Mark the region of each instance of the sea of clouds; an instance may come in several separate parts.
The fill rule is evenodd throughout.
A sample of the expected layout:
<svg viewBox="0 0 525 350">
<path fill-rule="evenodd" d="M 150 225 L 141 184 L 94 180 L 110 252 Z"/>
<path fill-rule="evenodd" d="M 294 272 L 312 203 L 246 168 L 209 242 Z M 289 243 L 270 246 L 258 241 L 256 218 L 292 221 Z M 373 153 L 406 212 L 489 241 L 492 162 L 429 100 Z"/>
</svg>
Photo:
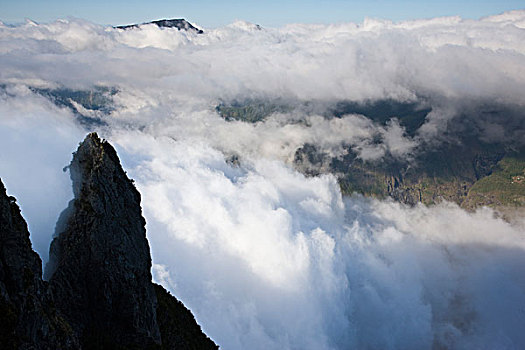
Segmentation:
<svg viewBox="0 0 525 350">
<path fill-rule="evenodd" d="M 198 34 L 148 25 L 127 32 L 73 18 L 45 24 L 0 25 L 0 175 L 10 194 L 16 196 L 29 226 L 34 247 L 45 260 L 57 217 L 72 197 L 70 177 L 63 169 L 86 132 L 96 130 L 116 147 L 124 167 L 140 191 L 154 263 L 153 277 L 173 292 L 194 312 L 204 331 L 225 349 L 423 349 L 427 348 L 518 349 L 525 347 L 525 220 L 508 223 L 486 208 L 470 214 L 453 204 L 407 207 L 393 202 L 342 196 L 334 176 L 305 177 L 290 166 L 296 150 L 307 142 L 337 156 L 345 143 L 354 146 L 361 158 L 378 160 L 385 156 L 408 157 L 421 145 L 439 141 L 451 125 L 464 123 L 459 111 L 490 103 L 520 109 L 525 105 L 525 11 L 515 11 L 475 21 L 452 17 L 397 23 L 368 19 L 359 24 L 315 25 L 296 24 L 273 29 L 240 22 Z M 342 100 L 361 101 L 389 99 L 433 108 L 422 127 L 410 138 L 397 122 L 381 126 L 357 114 L 333 120 L 299 110 L 276 113 L 260 124 L 224 121 L 214 109 L 220 102 L 247 99 L 314 101 L 321 106 Z M 72 112 L 33 92 L 32 88 L 91 89 L 95 86 L 115 87 L 112 112 L 101 116 L 105 124 L 87 127 Z M 524 129 L 504 127 L 523 123 L 480 119 L 480 136 L 523 142 Z M 225 161 L 232 155 L 240 157 L 240 165 Z M 383 136 L 380 144 L 371 140 L 378 133 Z"/>
</svg>

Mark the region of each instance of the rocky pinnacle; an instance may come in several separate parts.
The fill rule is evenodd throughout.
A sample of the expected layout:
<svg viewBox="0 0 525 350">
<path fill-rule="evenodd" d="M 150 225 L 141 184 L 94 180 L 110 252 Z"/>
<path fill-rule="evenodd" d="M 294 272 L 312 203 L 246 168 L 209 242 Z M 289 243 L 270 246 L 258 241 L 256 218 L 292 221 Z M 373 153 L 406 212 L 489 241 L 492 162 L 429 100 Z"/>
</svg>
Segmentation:
<svg viewBox="0 0 525 350">
<path fill-rule="evenodd" d="M 160 332 L 156 319 L 157 298 L 151 280 L 151 258 L 145 228 L 145 221 L 141 214 L 140 195 L 121 167 L 116 152 L 110 144 L 100 139 L 95 132 L 85 138 L 74 155 L 69 168 L 75 197 L 61 216 L 57 225 L 57 231 L 50 248 L 50 259 L 46 273 L 57 307 L 65 316 L 85 346 L 89 348 L 125 348 L 129 347 L 148 348 L 161 344 Z"/>
<path fill-rule="evenodd" d="M 73 186 L 74 198 L 57 222 L 55 235 L 50 248 L 50 260 L 46 267 L 46 283 L 42 278 L 41 259 L 32 249 L 27 225 L 14 198 L 7 195 L 3 184 L 0 180 L 0 349 L 60 349 L 218 349 L 217 345 L 203 333 L 192 314 L 183 304 L 161 286 L 152 282 L 150 252 L 140 205 L 140 194 L 122 169 L 116 152 L 110 144 L 91 132 L 79 146 L 69 167 Z"/>
</svg>

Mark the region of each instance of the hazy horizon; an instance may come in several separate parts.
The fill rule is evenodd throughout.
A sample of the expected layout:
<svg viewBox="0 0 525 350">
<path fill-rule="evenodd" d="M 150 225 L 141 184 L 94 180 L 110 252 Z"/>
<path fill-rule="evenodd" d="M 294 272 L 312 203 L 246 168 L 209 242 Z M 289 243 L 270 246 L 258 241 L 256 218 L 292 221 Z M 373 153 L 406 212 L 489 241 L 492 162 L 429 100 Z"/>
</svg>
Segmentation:
<svg viewBox="0 0 525 350">
<path fill-rule="evenodd" d="M 238 1 L 234 0 L 217 2 L 208 0 L 179 3 L 160 0 L 146 3 L 135 1 L 91 1 L 80 4 L 59 0 L 45 1 L 23 0 L 21 1 L 7 1 L 0 5 L 0 21 L 9 24 L 23 23 L 26 18 L 39 23 L 48 23 L 59 19 L 78 18 L 104 25 L 121 25 L 148 22 L 153 20 L 171 18 L 182 18 L 205 28 L 214 28 L 242 20 L 268 27 L 279 27 L 292 23 L 326 24 L 333 23 L 361 23 L 367 18 L 395 21 L 393 22 L 441 17 L 459 16 L 465 19 L 478 19 L 488 16 L 525 8 L 522 2 L 516 0 L 504 1 L 487 1 L 465 2 L 446 1 L 436 2 L 432 1 L 378 0 L 367 2 L 336 0 L 318 0 L 302 1 L 294 0 L 258 2 L 254 1 Z"/>
</svg>

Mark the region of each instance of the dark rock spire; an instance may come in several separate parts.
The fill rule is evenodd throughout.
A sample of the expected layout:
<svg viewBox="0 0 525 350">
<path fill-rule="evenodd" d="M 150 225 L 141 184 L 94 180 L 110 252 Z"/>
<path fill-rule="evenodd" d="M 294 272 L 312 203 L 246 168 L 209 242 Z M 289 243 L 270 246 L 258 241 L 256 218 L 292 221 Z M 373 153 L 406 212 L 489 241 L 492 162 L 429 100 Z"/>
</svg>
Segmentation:
<svg viewBox="0 0 525 350">
<path fill-rule="evenodd" d="M 146 238 L 145 221 L 141 214 L 140 195 L 121 167 L 117 154 L 110 144 L 99 139 L 96 133 L 90 133 L 80 145 L 70 165 L 70 172 L 75 196 L 57 223 L 57 232 L 50 249 L 50 262 L 46 272 L 57 306 L 66 317 L 86 348 L 123 348 L 130 347 L 147 348 L 161 344 L 160 334 L 156 318 L 157 299 L 151 281 L 151 261 L 148 242 Z"/>
<path fill-rule="evenodd" d="M 50 261 L 45 270 L 57 307 L 64 315 L 85 349 L 217 349 L 216 345 L 204 334 L 191 313 L 183 304 L 161 287 L 152 283 L 150 252 L 140 205 L 141 198 L 133 183 L 126 175 L 121 166 L 115 150 L 108 142 L 99 139 L 96 133 L 90 133 L 80 145 L 69 167 L 75 197 L 60 217 L 56 229 L 56 235 L 50 247 Z"/>
<path fill-rule="evenodd" d="M 46 284 L 41 277 L 42 271 L 40 258 L 32 249 L 27 226 L 14 197 L 7 196 L 4 186 L 0 179 L 0 347 L 4 349 L 75 349 L 79 347 L 77 339 L 67 323 L 54 308 L 52 300 L 48 293 Z"/>
<path fill-rule="evenodd" d="M 151 280 L 151 259 L 140 204 L 140 195 L 126 175 L 112 146 L 93 133 L 87 136 L 74 155 L 70 168 L 75 197 L 61 215 L 56 228 L 56 235 L 50 247 L 50 261 L 45 268 L 49 284 L 41 279 L 41 258 L 32 250 L 27 226 L 13 197 L 8 197 L 3 184 L 0 180 L 0 348 L 5 349 L 181 349 L 218 349 L 202 331 L 189 310 L 161 286 L 153 284 Z"/>
</svg>

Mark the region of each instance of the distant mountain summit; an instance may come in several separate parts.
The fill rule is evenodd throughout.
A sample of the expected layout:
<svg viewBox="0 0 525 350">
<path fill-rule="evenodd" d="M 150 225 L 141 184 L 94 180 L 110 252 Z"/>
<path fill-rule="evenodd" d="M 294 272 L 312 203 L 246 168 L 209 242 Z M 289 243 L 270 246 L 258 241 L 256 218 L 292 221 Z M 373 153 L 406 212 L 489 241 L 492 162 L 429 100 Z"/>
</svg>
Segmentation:
<svg viewBox="0 0 525 350">
<path fill-rule="evenodd" d="M 163 20 L 158 20 L 144 23 L 140 24 L 133 24 L 129 25 L 117 26 L 114 28 L 127 30 L 128 29 L 138 28 L 143 25 L 154 24 L 161 28 L 176 28 L 180 30 L 193 31 L 198 34 L 202 34 L 203 30 L 197 28 L 190 23 L 184 19 L 161 19 Z"/>
</svg>

